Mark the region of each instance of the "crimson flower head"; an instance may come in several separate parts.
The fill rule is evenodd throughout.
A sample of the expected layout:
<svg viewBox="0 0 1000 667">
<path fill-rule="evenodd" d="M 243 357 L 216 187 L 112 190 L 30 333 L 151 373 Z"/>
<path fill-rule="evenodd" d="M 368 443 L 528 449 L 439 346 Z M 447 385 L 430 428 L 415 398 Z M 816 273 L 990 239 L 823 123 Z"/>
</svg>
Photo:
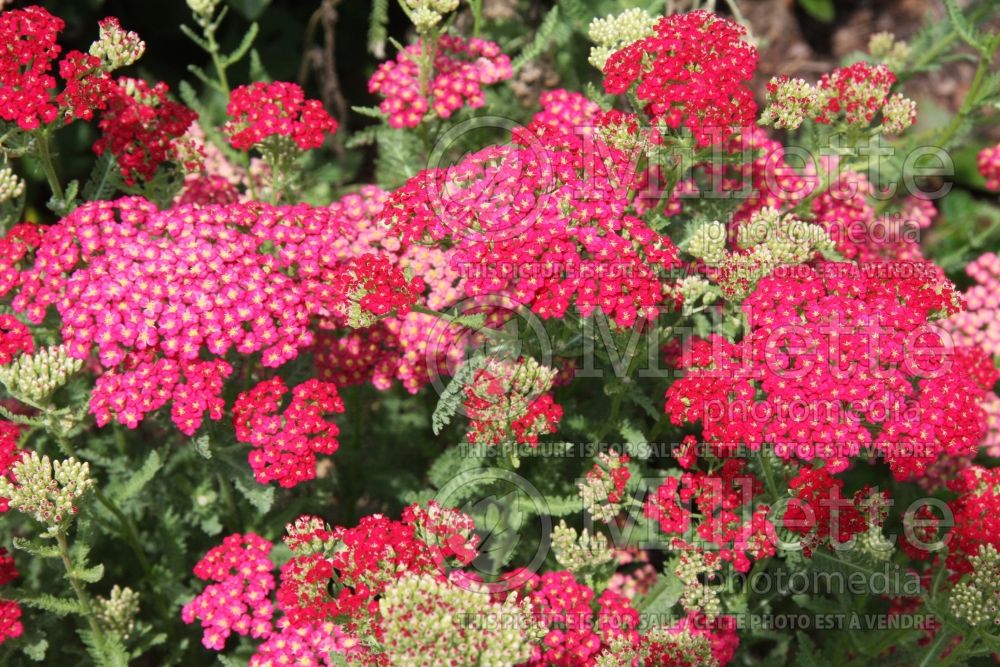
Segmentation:
<svg viewBox="0 0 1000 667">
<path fill-rule="evenodd" d="M 744 40 L 746 30 L 741 26 L 707 11 L 698 11 L 664 17 L 656 24 L 654 34 L 633 43 L 611 55 L 604 68 L 606 93 L 623 94 L 634 86 L 638 100 L 646 103 L 645 112 L 656 123 L 662 122 L 674 129 L 685 127 L 691 130 L 699 146 L 706 146 L 729 137 L 735 128 L 753 125 L 757 109 L 751 90 L 743 83 L 750 80 L 757 66 L 758 54 L 756 48 Z"/>
<path fill-rule="evenodd" d="M 56 120 L 59 111 L 51 98 L 57 83 L 51 73 L 52 63 L 62 50 L 56 41 L 58 34 L 64 27 L 64 22 L 39 6 L 31 6 L 21 10 L 13 10 L 0 13 L 0 40 L 5 46 L 0 52 L 0 119 L 16 122 L 23 130 L 31 130 Z"/>
<path fill-rule="evenodd" d="M 180 139 L 197 117 L 196 113 L 187 107 L 168 98 L 169 87 L 163 81 L 151 86 L 142 80 L 122 77 L 118 80 L 99 125 L 103 135 L 94 143 L 93 149 L 99 156 L 109 150 L 117 160 L 126 184 L 133 184 L 137 178 L 147 180 L 152 178 L 160 164 L 168 161 L 181 162 L 187 160 Z"/>
<path fill-rule="evenodd" d="M 247 150 L 271 137 L 288 137 L 302 150 L 318 148 L 323 142 L 326 135 L 336 131 L 338 124 L 326 111 L 319 100 L 312 99 L 306 100 L 302 88 L 294 83 L 282 82 L 265 83 L 259 82 L 236 88 L 232 93 L 226 110 L 231 119 L 224 128 L 231 145 L 238 150 Z"/>
</svg>

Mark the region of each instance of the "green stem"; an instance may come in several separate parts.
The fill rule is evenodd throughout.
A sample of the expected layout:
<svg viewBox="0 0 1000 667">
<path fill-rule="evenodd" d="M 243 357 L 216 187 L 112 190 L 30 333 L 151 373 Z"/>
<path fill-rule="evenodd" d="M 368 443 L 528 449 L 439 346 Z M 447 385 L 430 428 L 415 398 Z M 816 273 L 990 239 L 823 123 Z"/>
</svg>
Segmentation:
<svg viewBox="0 0 1000 667">
<path fill-rule="evenodd" d="M 126 541 L 134 553 L 139 564 L 147 578 L 152 577 L 152 570 L 149 562 L 142 549 L 134 524 L 112 500 L 103 494 L 103 492 L 95 488 L 94 493 L 97 500 L 114 515 L 121 527 L 123 535 Z"/>
<path fill-rule="evenodd" d="M 73 573 L 74 569 L 72 563 L 68 542 L 65 532 L 61 529 L 56 532 L 55 536 L 60 556 L 66 571 L 66 576 L 78 599 L 92 631 L 96 643 L 103 653 L 104 645 L 104 634 L 98 623 L 89 597 L 81 582 Z"/>
<path fill-rule="evenodd" d="M 234 522 L 232 527 L 235 532 L 242 532 L 242 521 L 239 509 L 236 504 L 233 489 L 229 481 L 220 473 L 216 476 L 220 487 L 220 494 L 227 509 L 232 516 Z"/>
<path fill-rule="evenodd" d="M 944 148 L 953 137 L 965 119 L 973 109 L 973 101 L 977 99 L 988 74 L 995 54 L 995 48 L 988 54 L 982 54 L 972 83 L 963 101 L 962 106 L 942 133 L 936 138 L 935 145 Z"/>
<path fill-rule="evenodd" d="M 42 168 L 54 197 L 60 201 L 64 200 L 64 192 L 55 169 L 52 159 L 49 141 L 49 135 L 47 131 L 43 129 L 36 131 L 35 136 L 36 155 Z"/>
</svg>

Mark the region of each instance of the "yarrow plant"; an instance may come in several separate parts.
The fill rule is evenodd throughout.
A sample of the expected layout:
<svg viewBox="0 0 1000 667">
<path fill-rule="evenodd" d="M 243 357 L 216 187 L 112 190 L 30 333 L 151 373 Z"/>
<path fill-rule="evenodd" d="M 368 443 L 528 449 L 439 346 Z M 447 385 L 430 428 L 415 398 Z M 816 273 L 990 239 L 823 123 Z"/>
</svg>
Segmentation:
<svg viewBox="0 0 1000 667">
<path fill-rule="evenodd" d="M 359 12 L 325 0 L 291 13 L 267 2 L 178 1 L 162 8 L 164 23 L 185 12 L 194 62 L 158 61 L 173 27 L 139 35 L 149 18 L 125 7 L 117 18 L 18 3 L 0 14 L 0 520 L 0 663 L 300 666 L 661 667 L 754 664 L 983 664 L 1000 647 L 1000 393 L 1000 205 L 1000 151 L 989 131 L 1000 97 L 996 3 L 943 1 L 942 16 L 905 42 L 890 33 L 867 34 L 867 50 L 795 71 L 771 53 L 774 31 L 738 1 L 640 5 L 559 1 L 549 8 L 474 0 L 372 2 L 364 53 L 350 36 Z M 975 64 L 952 88 L 964 93 L 926 113 L 927 74 L 954 60 Z"/>
</svg>

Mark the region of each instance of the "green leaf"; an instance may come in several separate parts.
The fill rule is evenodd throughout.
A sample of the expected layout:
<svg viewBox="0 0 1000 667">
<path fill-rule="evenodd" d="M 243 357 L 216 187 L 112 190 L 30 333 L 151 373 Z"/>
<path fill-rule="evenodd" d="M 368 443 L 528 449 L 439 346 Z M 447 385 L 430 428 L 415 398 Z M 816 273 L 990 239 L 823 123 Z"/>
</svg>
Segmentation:
<svg viewBox="0 0 1000 667">
<path fill-rule="evenodd" d="M 368 51 L 377 58 L 381 59 L 385 58 L 385 46 L 388 35 L 387 29 L 389 20 L 389 0 L 373 0 L 371 11 L 369 17 L 369 27 L 367 41 Z"/>
<path fill-rule="evenodd" d="M 16 598 L 24 604 L 30 607 L 42 610 L 60 617 L 62 617 L 72 614 L 83 615 L 83 610 L 78 600 L 69 598 L 62 598 L 46 593 L 38 593 Z"/>
<path fill-rule="evenodd" d="M 513 491 L 501 497 L 490 495 L 462 507 L 463 511 L 475 518 L 477 529 L 482 533 L 476 567 L 485 567 L 487 571 L 497 573 L 513 556 L 520 539 L 520 532 L 527 515 L 523 510 L 519 501 L 521 494 L 517 491 Z"/>
<path fill-rule="evenodd" d="M 251 49 L 250 54 L 249 71 L 251 80 L 255 82 L 268 82 L 272 80 L 262 61 L 258 51 L 255 49 Z"/>
<path fill-rule="evenodd" d="M 515 72 L 519 70 L 526 64 L 536 58 L 552 46 L 552 37 L 560 26 L 559 6 L 552 8 L 543 20 L 538 29 L 532 42 L 525 46 L 512 63 L 513 68 Z"/>
<path fill-rule="evenodd" d="M 964 15 L 954 0 L 945 0 L 945 4 L 948 14 L 949 20 L 956 32 L 962 40 L 979 51 L 983 53 L 986 47 L 983 36 L 975 30 L 973 26 Z"/>
<path fill-rule="evenodd" d="M 258 34 L 259 28 L 257 23 L 253 21 L 248 30 L 244 35 L 239 45 L 234 51 L 224 58 L 224 66 L 228 67 L 240 61 L 247 53 L 250 49 L 254 41 Z"/>
<path fill-rule="evenodd" d="M 444 427 L 450 423 L 456 413 L 463 398 L 465 387 L 472 379 L 476 371 L 480 369 L 485 361 L 481 355 L 468 360 L 458 368 L 454 376 L 442 393 L 432 415 L 432 430 L 435 435 L 440 434 Z"/>
<path fill-rule="evenodd" d="M 211 442 L 208 434 L 204 434 L 192 440 L 192 444 L 195 451 L 201 456 L 206 459 L 212 459 Z"/>
<path fill-rule="evenodd" d="M 136 471 L 132 475 L 124 484 L 121 488 L 112 493 L 112 496 L 115 501 L 119 505 L 130 499 L 140 492 L 149 481 L 151 481 L 158 471 L 162 468 L 163 464 L 157 452 L 152 450 L 141 467 Z"/>
<path fill-rule="evenodd" d="M 38 558 L 59 558 L 59 551 L 56 545 L 43 543 L 34 541 L 27 538 L 13 537 L 13 546 L 18 549 L 26 552 Z"/>
<path fill-rule="evenodd" d="M 110 151 L 105 151 L 95 162 L 87 182 L 82 191 L 83 199 L 88 201 L 107 200 L 112 198 L 117 187 L 117 178 L 120 173 L 116 158 Z"/>
<path fill-rule="evenodd" d="M 673 567 L 667 566 L 664 573 L 660 575 L 654 587 L 641 599 L 636 608 L 644 625 L 648 623 L 655 623 L 659 620 L 669 616 L 671 610 L 683 593 L 683 585 L 678 577 L 672 574 Z"/>
<path fill-rule="evenodd" d="M 384 126 L 379 128 L 378 137 L 378 153 L 375 164 L 376 168 L 376 181 L 386 188 L 395 188 L 400 186 L 416 174 L 424 160 L 422 156 L 422 148 L 419 140 L 413 133 L 398 131 L 392 128 Z"/>
<path fill-rule="evenodd" d="M 245 459 L 239 456 L 234 452 L 228 452 L 220 454 L 213 459 L 224 476 L 232 482 L 234 488 L 262 514 L 270 510 L 274 501 L 274 488 L 258 483 L 251 473 L 249 466 Z"/>
<path fill-rule="evenodd" d="M 825 23 L 831 23 L 835 17 L 835 7 L 832 0 L 799 0 L 800 6 L 811 16 L 815 19 Z"/>
<path fill-rule="evenodd" d="M 363 116 L 380 120 L 385 119 L 385 116 L 380 109 L 376 106 L 364 107 L 366 106 L 352 106 L 351 109 L 356 113 Z"/>
<path fill-rule="evenodd" d="M 22 646 L 22 652 L 35 662 L 41 662 L 45 659 L 47 650 L 49 645 L 46 639 L 42 638 L 39 641 Z"/>
<path fill-rule="evenodd" d="M 814 643 L 805 633 L 800 631 L 796 633 L 798 645 L 798 649 L 795 655 L 796 659 L 796 664 L 800 664 L 806 667 L 829 667 L 829 662 L 818 652 Z"/>
<path fill-rule="evenodd" d="M 73 569 L 72 575 L 76 578 L 87 583 L 97 583 L 104 577 L 104 564 L 98 564 L 91 567 L 82 567 Z"/>
<path fill-rule="evenodd" d="M 522 500 L 526 501 L 523 509 L 530 509 L 535 512 L 543 508 L 548 516 L 557 517 L 562 517 L 577 513 L 582 512 L 583 508 L 581 498 L 576 494 L 564 496 L 546 496 L 543 504 L 541 508 L 537 507 L 535 502 L 529 498 L 522 496 Z"/>
<path fill-rule="evenodd" d="M 473 455 L 471 448 L 463 446 L 454 446 L 448 448 L 436 459 L 427 472 L 428 479 L 433 486 L 439 489 L 461 473 L 481 467 L 483 463 L 483 458 Z"/>
<path fill-rule="evenodd" d="M 239 12 L 248 20 L 252 21 L 258 19 L 264 11 L 270 4 L 270 0 L 228 0 L 228 4 L 234 9 Z"/>
<path fill-rule="evenodd" d="M 128 655 L 120 640 L 116 635 L 108 633 L 103 634 L 103 641 L 99 641 L 90 630 L 78 630 L 79 635 L 95 664 L 101 667 L 128 667 Z"/>
</svg>

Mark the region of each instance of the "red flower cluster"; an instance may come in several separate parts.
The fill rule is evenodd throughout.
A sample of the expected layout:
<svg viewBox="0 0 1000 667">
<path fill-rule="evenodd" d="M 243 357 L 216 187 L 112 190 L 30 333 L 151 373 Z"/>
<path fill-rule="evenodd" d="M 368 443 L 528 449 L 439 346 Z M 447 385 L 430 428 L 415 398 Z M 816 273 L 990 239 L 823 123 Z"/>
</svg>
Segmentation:
<svg viewBox="0 0 1000 667">
<path fill-rule="evenodd" d="M 289 527 L 286 542 L 294 555 L 282 568 L 281 582 L 277 594 L 278 604 L 293 624 L 346 618 L 352 626 L 366 625 L 378 611 L 378 596 L 389 584 L 405 574 L 435 574 L 443 577 L 445 562 L 468 563 L 477 543 L 471 533 L 471 519 L 463 518 L 454 510 L 447 510 L 448 516 L 436 522 L 429 515 L 441 516 L 441 510 L 430 507 L 424 512 L 410 508 L 400 522 L 377 514 L 364 517 L 354 528 L 336 527 L 331 530 L 317 517 L 302 517 Z M 419 536 L 433 534 L 432 544 L 428 544 Z"/>
<path fill-rule="evenodd" d="M 498 445 L 510 443 L 537 445 L 539 436 L 555 432 L 562 417 L 562 409 L 547 392 L 551 389 L 555 371 L 542 366 L 532 359 L 519 359 L 515 361 L 491 358 L 485 367 L 478 370 L 465 388 L 464 407 L 470 421 L 469 442 L 490 445 Z"/>
<path fill-rule="evenodd" d="M 239 395 L 233 407 L 233 420 L 237 440 L 250 444 L 254 447 L 249 456 L 249 462 L 258 482 L 264 484 L 274 481 L 287 488 L 314 478 L 316 473 L 316 454 L 333 454 L 339 446 L 337 439 L 340 427 L 326 418 L 332 413 L 343 413 L 344 407 L 335 385 L 314 379 L 309 380 L 293 388 L 291 401 L 285 410 L 279 413 L 280 403 L 288 389 L 281 377 L 274 377 Z"/>
<path fill-rule="evenodd" d="M 59 33 L 64 28 L 64 22 L 38 6 L 30 6 L 22 10 L 12 10 L 0 12 L 0 40 L 4 45 L 0 58 L 0 118 L 16 122 L 23 130 L 32 130 L 55 121 L 59 110 L 53 102 L 52 95 L 57 83 L 51 73 L 52 63 L 62 50 L 56 41 Z"/>
<path fill-rule="evenodd" d="M 0 365 L 5 365 L 10 363 L 21 353 L 31 354 L 34 350 L 34 342 L 29 328 L 14 316 L 7 314 L 0 314 Z"/>
<path fill-rule="evenodd" d="M 60 75 L 66 82 L 64 89 L 57 95 L 57 100 L 68 123 L 75 119 L 92 120 L 95 111 L 106 109 L 110 99 L 116 92 L 116 86 L 107 72 L 101 69 L 101 59 L 78 51 L 70 51 L 59 64 Z"/>
<path fill-rule="evenodd" d="M 154 175 L 160 164 L 170 161 L 190 164 L 191 158 L 186 157 L 179 140 L 198 116 L 195 112 L 181 104 L 167 98 L 169 87 L 162 81 L 151 87 L 143 80 L 122 77 L 118 79 L 99 123 L 102 135 L 93 146 L 95 153 L 102 155 L 109 150 L 116 158 L 125 182 L 132 185 L 137 178 L 147 180 Z"/>
<path fill-rule="evenodd" d="M 824 74 L 819 83 L 820 99 L 823 104 L 816 121 L 827 124 L 843 113 L 848 124 L 869 125 L 876 114 L 882 110 L 889 96 L 889 92 L 896 79 L 895 75 L 884 65 L 873 65 L 860 61 L 846 67 L 837 69 L 828 74 Z"/>
<path fill-rule="evenodd" d="M 663 17 L 656 25 L 654 34 L 631 44 L 611 55 L 604 67 L 604 88 L 610 94 L 623 94 L 634 85 L 637 98 L 646 104 L 645 112 L 655 122 L 662 122 L 674 129 L 685 127 L 691 130 L 699 147 L 726 140 L 735 128 L 753 125 L 757 108 L 751 90 L 743 83 L 750 80 L 757 66 L 757 50 L 743 39 L 746 31 L 742 26 L 703 10 Z"/>
<path fill-rule="evenodd" d="M 302 150 L 317 148 L 321 146 L 327 134 L 335 132 L 338 124 L 326 111 L 319 100 L 306 100 L 302 88 L 295 83 L 279 82 L 269 83 L 260 82 L 238 87 L 232 91 L 227 107 L 227 112 L 231 119 L 224 128 L 231 145 L 238 150 L 248 150 L 273 136 L 288 137 Z"/>
<path fill-rule="evenodd" d="M 948 504 L 952 517 L 952 528 L 946 539 L 948 547 L 947 564 L 953 580 L 957 581 L 965 574 L 972 572 L 972 566 L 969 559 L 978 553 L 980 546 L 988 544 L 1000 549 L 1000 468 L 989 469 L 977 466 L 961 470 L 949 486 L 959 496 Z M 939 535 L 920 535 L 925 544 L 933 544 Z"/>
<path fill-rule="evenodd" d="M 809 558 L 815 549 L 824 546 L 838 547 L 844 545 L 855 535 L 865 532 L 869 527 L 864 516 L 857 506 L 858 497 L 853 504 L 842 497 L 843 481 L 830 475 L 828 469 L 803 466 L 788 485 L 795 495 L 789 503 L 783 518 L 784 525 L 787 529 L 805 536 L 802 544 L 803 552 Z"/>
<path fill-rule="evenodd" d="M 783 459 L 823 460 L 833 473 L 844 469 L 863 447 L 874 446 L 886 459 L 898 479 L 918 476 L 941 455 L 973 452 L 985 430 L 985 416 L 979 403 L 984 397 L 984 387 L 969 370 L 964 353 L 945 346 L 929 321 L 939 314 L 957 311 L 957 295 L 931 271 L 920 272 L 921 265 L 880 264 L 874 272 L 848 264 L 820 263 L 816 268 L 794 267 L 763 279 L 742 306 L 750 324 L 748 334 L 736 345 L 717 336 L 694 344 L 682 364 L 689 372 L 668 389 L 666 409 L 675 424 L 701 420 L 705 440 L 723 449 L 726 444 L 744 443 L 755 449 L 769 442 Z"/>
<path fill-rule="evenodd" d="M 0 476 L 9 478 L 11 474 L 11 469 L 14 464 L 19 461 L 22 455 L 22 450 L 18 447 L 21 433 L 20 428 L 17 424 L 4 420 L 0 420 Z M 0 497 L 0 513 L 7 512 L 9 508 L 9 499 Z"/>
<path fill-rule="evenodd" d="M 384 96 L 380 109 L 388 118 L 389 125 L 397 128 L 417 126 L 431 107 L 439 117 L 447 118 L 464 105 L 474 108 L 483 106 L 485 99 L 481 86 L 494 84 L 510 78 L 513 74 L 510 58 L 502 52 L 496 43 L 474 38 L 466 40 L 445 34 L 438 40 L 434 56 L 433 75 L 422 90 L 418 63 L 427 45 L 423 43 L 414 44 L 399 52 L 395 61 L 388 61 L 379 66 L 368 85 L 369 91 Z"/>
<path fill-rule="evenodd" d="M 272 572 L 274 565 L 269 556 L 273 543 L 251 533 L 244 535 L 234 534 L 225 538 L 222 544 L 212 549 L 195 565 L 194 572 L 201 580 L 216 582 L 208 585 L 200 594 L 183 606 L 181 614 L 183 621 L 189 624 L 198 619 L 203 629 L 202 643 L 206 648 L 221 651 L 232 632 L 243 636 L 266 637 L 272 633 L 271 619 L 275 610 L 269 596 L 276 586 Z"/>
<path fill-rule="evenodd" d="M 18 601 L 0 598 L 0 645 L 8 640 L 18 638 L 23 632 L 23 626 L 21 620 L 22 610 Z M 9 555 L 5 548 L 0 547 L 0 586 L 6 585 L 18 577 L 19 573 L 16 568 L 13 557 Z"/>
<path fill-rule="evenodd" d="M 472 298 L 501 295 L 529 307 L 542 318 L 562 317 L 572 304 L 586 318 L 598 307 L 620 327 L 629 327 L 641 316 L 655 317 L 661 307 L 675 303 L 673 289 L 657 273 L 679 265 L 677 249 L 670 239 L 653 231 L 642 220 L 626 214 L 636 174 L 627 154 L 604 144 L 587 146 L 579 136 L 549 132 L 539 125 L 540 138 L 523 132 L 513 145 L 489 147 L 471 155 L 452 168 L 424 170 L 391 195 L 377 219 L 390 225 L 407 241 L 448 239 L 454 248 L 451 264 L 462 277 L 465 293 Z M 604 159 L 595 160 L 591 151 L 596 149 Z"/>
<path fill-rule="evenodd" d="M 696 510 L 702 517 L 694 532 L 701 542 L 714 545 L 711 549 L 723 562 L 731 562 L 738 572 L 748 572 L 754 560 L 760 560 L 775 554 L 776 534 L 768 516 L 770 508 L 766 505 L 753 506 L 753 498 L 763 490 L 760 481 L 746 469 L 746 459 L 729 458 L 725 460 L 721 468 L 714 473 L 684 472 L 680 478 L 670 477 L 645 501 L 644 514 L 658 523 L 662 533 L 679 535 L 684 539 L 691 537 L 692 511 Z M 675 539 L 674 545 L 684 545 L 681 541 Z"/>
<path fill-rule="evenodd" d="M 424 282 L 419 276 L 409 279 L 404 274 L 388 257 L 368 254 L 349 259 L 343 268 L 335 286 L 336 291 L 344 295 L 348 301 L 346 314 L 351 321 L 367 325 L 373 323 L 375 319 L 393 312 L 400 316 L 405 316 L 425 288 Z"/>
<path fill-rule="evenodd" d="M 549 628 L 533 658 L 525 667 L 541 667 L 546 666 L 573 667 L 592 665 L 604 646 L 604 641 L 608 642 L 620 636 L 637 636 L 635 629 L 638 625 L 638 614 L 625 599 L 615 593 L 605 592 L 599 599 L 598 617 L 595 622 L 592 604 L 595 593 L 589 586 L 578 582 L 569 571 L 551 571 L 540 576 L 534 575 L 526 582 L 523 592 L 530 601 L 538 621 Z"/>
</svg>

